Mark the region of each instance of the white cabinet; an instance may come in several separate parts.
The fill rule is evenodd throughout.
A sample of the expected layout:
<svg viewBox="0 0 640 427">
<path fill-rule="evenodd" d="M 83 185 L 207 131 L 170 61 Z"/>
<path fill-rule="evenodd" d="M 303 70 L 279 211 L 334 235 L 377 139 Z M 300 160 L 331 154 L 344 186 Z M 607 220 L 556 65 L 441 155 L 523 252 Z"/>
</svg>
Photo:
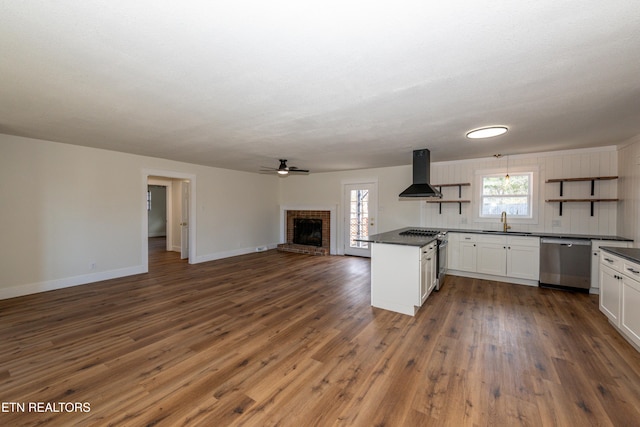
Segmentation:
<svg viewBox="0 0 640 427">
<path fill-rule="evenodd" d="M 617 272 L 607 265 L 601 265 L 600 270 L 600 294 L 599 303 L 600 309 L 609 319 L 612 323 L 619 327 L 619 323 L 621 306 L 621 289 L 622 285 L 621 281 L 622 277 Z"/>
<path fill-rule="evenodd" d="M 372 306 L 413 316 L 436 285 L 436 257 L 437 245 L 435 241 L 423 247 L 393 244 L 371 243 L 371 302 Z"/>
<path fill-rule="evenodd" d="M 636 344 L 636 346 L 640 346 L 640 265 L 626 260 L 624 260 L 623 265 L 622 293 L 621 300 L 621 312 L 620 327 L 629 340 Z"/>
<path fill-rule="evenodd" d="M 477 259 L 476 272 L 486 274 L 502 276 L 506 275 L 506 248 L 507 236 L 501 235 L 492 235 L 488 236 L 480 235 L 477 239 Z"/>
<path fill-rule="evenodd" d="M 456 271 L 474 273 L 518 279 L 523 279 L 522 283 L 531 284 L 539 279 L 539 253 L 540 241 L 539 237 L 515 236 L 500 234 L 491 235 L 467 233 L 450 233 L 449 244 L 450 269 Z"/>
<path fill-rule="evenodd" d="M 476 271 L 477 257 L 476 242 L 467 237 L 463 237 L 459 244 L 459 269 L 463 271 Z"/>
<path fill-rule="evenodd" d="M 422 305 L 429 295 L 437 285 L 436 274 L 436 270 L 437 244 L 431 244 L 421 248 L 422 255 L 421 259 L 422 259 L 421 275 L 420 288 L 421 298 L 420 305 Z"/>
<path fill-rule="evenodd" d="M 592 247 L 591 254 L 592 252 L 591 263 L 591 281 L 590 294 L 599 294 L 599 287 L 600 275 L 599 271 L 600 267 L 600 247 L 604 246 L 615 247 L 631 247 L 631 242 L 624 241 L 600 240 L 592 240 Z"/>
<path fill-rule="evenodd" d="M 627 340 L 633 344 L 635 348 L 640 350 L 640 264 L 628 260 L 601 250 L 599 271 L 600 277 L 599 283 L 600 293 L 599 301 L 600 309 L 608 318 L 611 324 L 615 326 Z"/>
<path fill-rule="evenodd" d="M 536 237 L 507 236 L 507 254 L 506 265 L 507 263 L 506 275 L 509 277 L 539 281 L 540 239 Z"/>
</svg>

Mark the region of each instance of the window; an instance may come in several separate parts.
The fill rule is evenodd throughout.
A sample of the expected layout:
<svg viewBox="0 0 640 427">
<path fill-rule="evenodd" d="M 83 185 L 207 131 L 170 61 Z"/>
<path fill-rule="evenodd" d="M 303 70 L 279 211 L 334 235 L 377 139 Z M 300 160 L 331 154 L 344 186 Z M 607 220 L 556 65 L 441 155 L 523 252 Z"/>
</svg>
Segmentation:
<svg viewBox="0 0 640 427">
<path fill-rule="evenodd" d="M 532 219 L 533 215 L 533 172 L 513 172 L 507 181 L 505 173 L 481 175 L 481 190 L 479 208 L 479 218 L 499 218 L 504 210 L 510 218 Z"/>
</svg>

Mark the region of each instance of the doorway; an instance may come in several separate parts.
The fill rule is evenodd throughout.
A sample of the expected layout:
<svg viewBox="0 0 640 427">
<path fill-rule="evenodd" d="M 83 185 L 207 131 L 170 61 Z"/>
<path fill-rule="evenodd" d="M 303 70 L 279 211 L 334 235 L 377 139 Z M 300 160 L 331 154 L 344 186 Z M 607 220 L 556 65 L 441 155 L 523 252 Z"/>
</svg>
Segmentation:
<svg viewBox="0 0 640 427">
<path fill-rule="evenodd" d="M 158 219 L 161 215 L 150 215 L 155 207 L 159 213 L 164 205 L 165 221 L 165 236 L 164 246 L 168 255 L 178 252 L 181 259 L 187 259 L 190 264 L 195 262 L 195 234 L 196 230 L 195 211 L 195 175 L 167 171 L 149 170 L 143 170 L 144 194 L 142 260 L 148 271 L 149 263 L 150 239 L 160 239 L 162 218 Z M 151 187 L 164 187 L 165 203 L 162 202 L 162 191 Z M 155 251 L 160 247 L 154 242 Z"/>
<path fill-rule="evenodd" d="M 344 224 L 344 254 L 348 255 L 371 257 L 369 242 L 358 241 L 358 239 L 370 236 L 376 233 L 377 228 L 376 224 L 377 212 L 377 182 L 366 182 L 362 183 L 354 183 L 344 184 L 343 188 Z"/>
</svg>

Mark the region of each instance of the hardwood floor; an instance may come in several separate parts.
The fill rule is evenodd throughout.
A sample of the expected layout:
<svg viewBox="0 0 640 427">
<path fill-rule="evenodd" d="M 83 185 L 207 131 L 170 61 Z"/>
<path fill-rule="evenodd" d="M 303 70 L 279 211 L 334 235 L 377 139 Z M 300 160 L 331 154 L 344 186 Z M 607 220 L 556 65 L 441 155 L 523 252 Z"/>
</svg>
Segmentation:
<svg viewBox="0 0 640 427">
<path fill-rule="evenodd" d="M 299 426 L 304 425 L 411 426 L 625 426 L 640 425 L 640 355 L 612 329 L 597 307 L 597 297 L 451 276 L 441 291 L 432 295 L 414 318 L 370 307 L 369 260 L 355 257 L 319 257 L 270 251 L 192 265 L 161 249 L 150 251 L 151 273 L 0 301 L 0 425 L 191 425 Z M 88 402 L 90 412 L 29 412 L 29 402 Z M 25 411 L 7 410 L 11 402 L 25 403 Z"/>
</svg>

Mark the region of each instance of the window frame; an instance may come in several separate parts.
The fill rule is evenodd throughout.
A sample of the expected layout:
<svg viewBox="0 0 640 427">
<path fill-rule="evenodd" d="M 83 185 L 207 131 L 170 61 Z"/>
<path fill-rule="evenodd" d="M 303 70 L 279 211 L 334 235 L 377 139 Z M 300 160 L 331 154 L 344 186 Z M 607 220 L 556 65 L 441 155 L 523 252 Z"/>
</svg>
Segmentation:
<svg viewBox="0 0 640 427">
<path fill-rule="evenodd" d="M 538 198 L 539 184 L 539 167 L 532 165 L 530 166 L 524 166 L 509 168 L 509 176 L 530 174 L 530 186 L 528 198 L 530 202 L 530 214 L 527 216 L 509 216 L 508 223 L 525 224 L 538 224 L 538 216 L 539 202 Z M 488 197 L 483 194 L 483 181 L 485 177 L 504 176 L 507 172 L 505 167 L 500 169 L 480 170 L 475 171 L 475 184 L 477 189 L 474 193 L 474 222 L 494 223 L 496 220 L 500 220 L 500 214 L 490 215 L 482 215 L 482 203 L 484 197 Z"/>
</svg>

